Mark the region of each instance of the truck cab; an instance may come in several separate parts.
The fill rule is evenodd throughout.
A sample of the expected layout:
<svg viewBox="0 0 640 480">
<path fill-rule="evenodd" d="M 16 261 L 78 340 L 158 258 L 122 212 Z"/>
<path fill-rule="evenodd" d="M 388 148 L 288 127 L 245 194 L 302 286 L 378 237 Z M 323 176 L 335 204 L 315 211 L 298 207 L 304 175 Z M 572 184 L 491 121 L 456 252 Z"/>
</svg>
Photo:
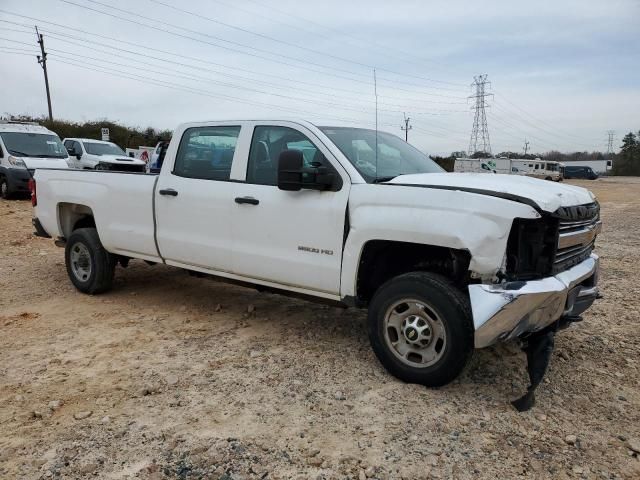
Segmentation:
<svg viewBox="0 0 640 480">
<path fill-rule="evenodd" d="M 16 195 L 29 193 L 29 181 L 36 168 L 68 168 L 68 155 L 57 135 L 46 128 L 35 123 L 25 122 L 13 122 L 1 121 L 0 126 L 0 197 L 6 199 L 10 198 Z"/>
</svg>

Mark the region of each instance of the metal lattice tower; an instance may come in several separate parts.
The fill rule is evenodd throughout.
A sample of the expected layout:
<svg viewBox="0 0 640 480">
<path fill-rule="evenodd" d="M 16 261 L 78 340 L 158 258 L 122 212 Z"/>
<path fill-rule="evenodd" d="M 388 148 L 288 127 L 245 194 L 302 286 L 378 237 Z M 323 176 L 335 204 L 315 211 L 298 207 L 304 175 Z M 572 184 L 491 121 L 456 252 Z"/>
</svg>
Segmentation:
<svg viewBox="0 0 640 480">
<path fill-rule="evenodd" d="M 609 130 L 608 132 L 607 130 L 608 137 L 607 154 L 612 154 L 613 152 L 613 144 L 615 133 L 613 130 Z"/>
<path fill-rule="evenodd" d="M 494 95 L 485 92 L 490 83 L 487 79 L 488 75 L 484 75 L 474 76 L 474 82 L 471 87 L 475 87 L 475 94 L 468 97 L 475 99 L 475 104 L 473 108 L 475 112 L 474 117 L 473 129 L 471 135 L 468 154 L 470 156 L 479 151 L 484 153 L 491 154 L 491 150 L 490 141 L 485 108 L 488 106 L 486 98 Z"/>
</svg>

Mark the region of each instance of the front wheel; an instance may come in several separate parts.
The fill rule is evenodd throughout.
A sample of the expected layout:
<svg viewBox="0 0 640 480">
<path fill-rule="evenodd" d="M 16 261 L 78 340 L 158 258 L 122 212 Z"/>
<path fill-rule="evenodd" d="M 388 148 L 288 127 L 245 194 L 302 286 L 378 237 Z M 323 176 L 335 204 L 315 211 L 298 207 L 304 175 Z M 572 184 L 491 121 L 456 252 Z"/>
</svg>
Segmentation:
<svg viewBox="0 0 640 480">
<path fill-rule="evenodd" d="M 0 175 L 0 198 L 7 200 L 11 198 L 11 195 L 8 181 L 6 177 L 2 175 Z"/>
<path fill-rule="evenodd" d="M 474 349 L 474 330 L 470 306 L 467 297 L 443 276 L 425 272 L 413 272 L 393 278 L 378 289 L 369 307 L 368 321 L 370 343 L 376 355 L 385 368 L 392 374 L 403 381 L 433 387 L 445 385 L 455 379 L 462 371 L 470 359 Z"/>
<path fill-rule="evenodd" d="M 102 293 L 111 289 L 116 265 L 116 257 L 105 250 L 101 243 L 96 228 L 81 228 L 74 231 L 67 241 L 65 249 L 65 260 L 68 276 L 76 288 L 84 293 L 93 294 Z"/>
</svg>

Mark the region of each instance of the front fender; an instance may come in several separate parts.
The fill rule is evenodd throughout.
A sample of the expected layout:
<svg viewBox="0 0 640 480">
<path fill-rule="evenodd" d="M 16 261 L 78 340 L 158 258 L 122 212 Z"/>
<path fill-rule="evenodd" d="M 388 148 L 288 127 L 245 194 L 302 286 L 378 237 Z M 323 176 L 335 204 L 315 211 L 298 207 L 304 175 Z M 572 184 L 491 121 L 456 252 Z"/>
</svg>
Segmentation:
<svg viewBox="0 0 640 480">
<path fill-rule="evenodd" d="M 540 214 L 531 206 L 509 200 L 470 192 L 398 186 L 394 187 L 367 184 L 352 186 L 349 208 L 350 229 L 347 236 L 343 256 L 343 267 L 341 277 L 341 296 L 355 296 L 358 270 L 361 254 L 366 243 L 371 240 L 386 240 L 430 245 L 469 251 L 471 255 L 469 269 L 482 277 L 491 277 L 501 268 L 512 223 L 514 218 L 539 218 Z"/>
</svg>

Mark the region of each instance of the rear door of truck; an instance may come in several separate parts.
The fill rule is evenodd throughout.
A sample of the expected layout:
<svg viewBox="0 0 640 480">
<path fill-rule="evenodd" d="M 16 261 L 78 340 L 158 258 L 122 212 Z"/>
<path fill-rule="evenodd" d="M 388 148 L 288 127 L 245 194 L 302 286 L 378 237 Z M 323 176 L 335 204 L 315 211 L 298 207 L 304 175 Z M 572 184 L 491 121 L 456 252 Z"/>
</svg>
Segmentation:
<svg viewBox="0 0 640 480">
<path fill-rule="evenodd" d="M 174 133 L 175 142 L 170 146 L 160 174 L 154 195 L 157 229 L 157 238 L 159 250 L 166 263 L 187 268 L 191 267 L 226 272 L 232 272 L 231 208 L 233 204 L 234 183 L 237 179 L 232 170 L 241 140 L 242 122 L 224 123 L 191 124 Z"/>
</svg>

